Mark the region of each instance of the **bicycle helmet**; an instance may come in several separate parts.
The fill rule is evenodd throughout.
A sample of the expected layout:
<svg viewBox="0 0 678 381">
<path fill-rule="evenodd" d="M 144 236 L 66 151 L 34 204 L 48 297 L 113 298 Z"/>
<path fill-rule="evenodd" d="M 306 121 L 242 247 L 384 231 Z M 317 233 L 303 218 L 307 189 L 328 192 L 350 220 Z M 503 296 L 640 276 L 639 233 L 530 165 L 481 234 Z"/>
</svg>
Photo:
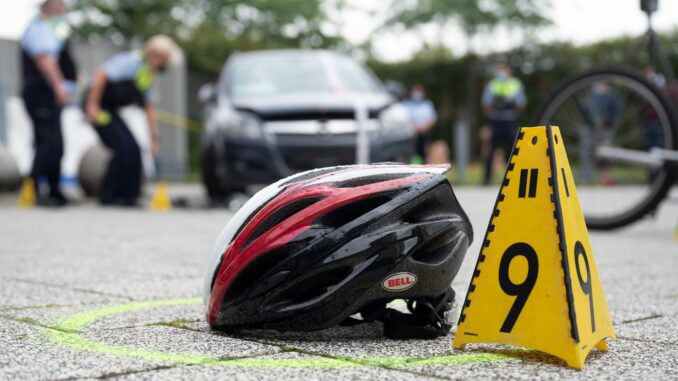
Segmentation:
<svg viewBox="0 0 678 381">
<path fill-rule="evenodd" d="M 448 165 L 424 166 L 388 164 L 333 167 L 313 170 L 285 178 L 259 191 L 233 216 L 217 240 L 205 279 L 204 292 L 207 319 L 212 329 L 227 330 L 248 328 L 287 331 L 307 331 L 324 329 L 338 324 L 351 325 L 366 321 L 383 321 L 385 336 L 395 338 L 433 338 L 449 333 L 452 316 L 447 316 L 455 297 L 451 285 L 472 240 L 472 228 L 444 174 L 449 169 Z M 385 304 L 396 299 L 408 300 L 409 314 L 387 308 Z M 359 312 L 363 319 L 350 317 Z"/>
</svg>

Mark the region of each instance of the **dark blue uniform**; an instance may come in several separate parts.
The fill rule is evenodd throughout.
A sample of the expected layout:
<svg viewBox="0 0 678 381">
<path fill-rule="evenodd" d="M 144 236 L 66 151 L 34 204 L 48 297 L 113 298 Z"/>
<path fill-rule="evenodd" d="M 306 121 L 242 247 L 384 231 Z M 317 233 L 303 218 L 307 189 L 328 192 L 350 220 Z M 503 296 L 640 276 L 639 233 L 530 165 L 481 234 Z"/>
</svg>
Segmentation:
<svg viewBox="0 0 678 381">
<path fill-rule="evenodd" d="M 22 96 L 27 111 L 33 124 L 35 143 L 35 155 L 32 172 L 37 184 L 46 180 L 49 186 L 49 197 L 64 198 L 59 191 L 59 181 L 63 151 L 63 141 L 61 127 L 61 115 L 62 107 L 57 104 L 53 89 L 36 65 L 35 59 L 39 56 L 47 54 L 56 59 L 61 70 L 67 86 L 73 88 L 77 73 L 77 69 L 71 56 L 67 40 L 68 34 L 68 26 L 58 19 L 44 19 L 38 16 L 31 23 L 22 37 L 20 44 L 22 52 L 22 71 L 23 81 Z M 39 196 L 48 196 L 40 193 Z"/>
<path fill-rule="evenodd" d="M 153 98 L 153 76 L 140 51 L 132 51 L 118 54 L 105 63 L 102 69 L 107 77 L 107 81 L 100 104 L 103 113 L 95 125 L 95 129 L 104 144 L 113 151 L 113 156 L 110 162 L 99 196 L 100 202 L 104 204 L 135 205 L 139 196 L 141 187 L 142 165 L 140 149 L 133 135 L 119 114 L 119 109 L 124 106 L 133 105 L 143 106 Z"/>
</svg>

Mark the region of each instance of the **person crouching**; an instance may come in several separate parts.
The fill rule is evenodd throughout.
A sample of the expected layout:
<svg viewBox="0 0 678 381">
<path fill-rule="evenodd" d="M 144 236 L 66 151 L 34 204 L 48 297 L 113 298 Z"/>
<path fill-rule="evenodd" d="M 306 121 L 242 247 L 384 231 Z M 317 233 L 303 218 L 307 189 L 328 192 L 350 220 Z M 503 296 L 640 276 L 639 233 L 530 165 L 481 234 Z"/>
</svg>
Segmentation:
<svg viewBox="0 0 678 381">
<path fill-rule="evenodd" d="M 98 196 L 101 204 L 106 205 L 135 206 L 140 195 L 142 166 L 140 149 L 129 128 L 119 114 L 120 108 L 131 105 L 135 105 L 144 109 L 151 137 L 151 153 L 156 156 L 158 148 L 158 132 L 154 101 L 154 74 L 160 73 L 180 59 L 180 50 L 171 38 L 163 35 L 151 37 L 145 44 L 143 50 L 135 50 L 119 53 L 108 60 L 95 74 L 84 104 L 86 116 L 105 145 L 114 151 Z"/>
</svg>

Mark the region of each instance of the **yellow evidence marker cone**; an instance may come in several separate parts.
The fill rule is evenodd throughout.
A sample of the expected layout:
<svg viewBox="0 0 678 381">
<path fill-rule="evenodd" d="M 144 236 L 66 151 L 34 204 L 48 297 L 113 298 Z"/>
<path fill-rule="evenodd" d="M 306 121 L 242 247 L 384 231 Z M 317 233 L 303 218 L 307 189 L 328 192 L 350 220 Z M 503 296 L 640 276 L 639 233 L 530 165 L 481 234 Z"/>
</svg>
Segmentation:
<svg viewBox="0 0 678 381">
<path fill-rule="evenodd" d="M 150 209 L 156 211 L 168 211 L 172 209 L 172 203 L 168 193 L 166 182 L 158 181 L 155 186 L 155 190 L 150 203 Z"/>
<path fill-rule="evenodd" d="M 17 207 L 22 208 L 29 208 L 35 206 L 36 202 L 36 196 L 35 183 L 32 177 L 26 177 L 23 181 L 21 188 L 20 187 L 19 197 L 17 201 Z"/>
<path fill-rule="evenodd" d="M 563 359 L 571 368 L 583 369 L 587 355 L 594 346 L 600 350 L 607 350 L 606 338 L 616 339 L 568 160 L 558 126 L 522 128 L 518 135 L 494 209 L 463 307 L 453 345 L 460 349 L 470 343 L 498 343 L 525 347 L 541 351 Z"/>
</svg>

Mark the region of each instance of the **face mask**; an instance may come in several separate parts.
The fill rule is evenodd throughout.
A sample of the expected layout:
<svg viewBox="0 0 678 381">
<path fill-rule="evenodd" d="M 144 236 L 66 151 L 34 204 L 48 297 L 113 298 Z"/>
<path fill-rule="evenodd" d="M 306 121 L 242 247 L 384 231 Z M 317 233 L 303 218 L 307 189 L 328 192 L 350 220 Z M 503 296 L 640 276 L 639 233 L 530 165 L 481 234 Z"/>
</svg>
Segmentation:
<svg viewBox="0 0 678 381">
<path fill-rule="evenodd" d="M 416 91 L 411 94 L 411 98 L 414 100 L 422 100 L 424 99 L 424 95 L 423 92 L 417 91 Z"/>
<path fill-rule="evenodd" d="M 509 77 L 508 73 L 504 72 L 497 72 L 496 76 L 498 76 L 496 77 L 502 80 L 505 80 L 509 78 Z"/>
<path fill-rule="evenodd" d="M 71 29 L 66 19 L 63 15 L 52 16 L 48 21 L 48 23 L 53 31 L 55 35 L 59 40 L 63 41 L 69 38 L 71 33 Z"/>
</svg>

